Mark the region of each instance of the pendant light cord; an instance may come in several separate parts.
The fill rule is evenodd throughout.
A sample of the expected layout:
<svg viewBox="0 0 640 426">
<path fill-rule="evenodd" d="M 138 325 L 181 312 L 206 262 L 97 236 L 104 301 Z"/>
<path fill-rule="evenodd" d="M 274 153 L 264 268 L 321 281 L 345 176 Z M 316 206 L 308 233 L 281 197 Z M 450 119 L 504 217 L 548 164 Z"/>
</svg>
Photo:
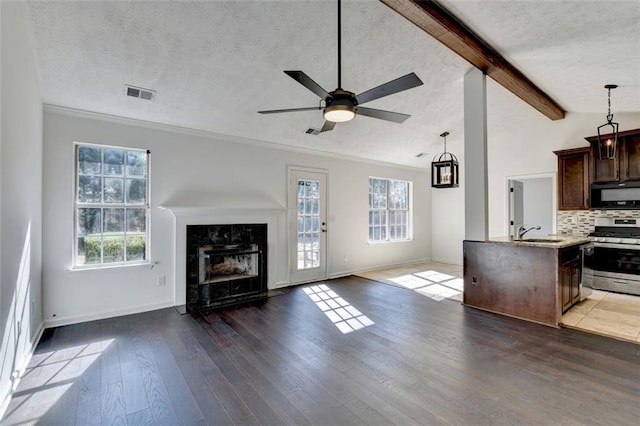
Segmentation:
<svg viewBox="0 0 640 426">
<path fill-rule="evenodd" d="M 341 34 L 341 0 L 338 0 L 338 89 L 341 89 Z"/>
<path fill-rule="evenodd" d="M 449 134 L 449 132 L 445 132 L 441 134 L 440 133 L 440 138 L 441 136 L 444 140 L 444 150 L 443 154 L 445 154 L 447 153 L 446 142 L 446 138 Z"/>
<path fill-rule="evenodd" d="M 608 123 L 611 123 L 613 119 L 613 115 L 611 113 L 611 88 L 608 88 L 608 113 L 607 117 Z"/>
</svg>

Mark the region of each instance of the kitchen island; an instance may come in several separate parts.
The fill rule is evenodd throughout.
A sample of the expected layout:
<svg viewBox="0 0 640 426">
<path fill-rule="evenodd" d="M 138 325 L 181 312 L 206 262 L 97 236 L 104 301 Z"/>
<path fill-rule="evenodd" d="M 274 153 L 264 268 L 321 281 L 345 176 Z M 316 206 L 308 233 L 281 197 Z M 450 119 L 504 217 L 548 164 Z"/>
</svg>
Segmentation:
<svg viewBox="0 0 640 426">
<path fill-rule="evenodd" d="M 463 244 L 464 256 L 464 285 L 463 304 L 473 307 L 559 328 L 563 312 L 580 300 L 579 287 L 581 276 L 582 260 L 580 245 L 588 242 L 587 238 L 535 238 L 518 240 L 502 237 L 479 241 L 464 240 Z"/>
</svg>

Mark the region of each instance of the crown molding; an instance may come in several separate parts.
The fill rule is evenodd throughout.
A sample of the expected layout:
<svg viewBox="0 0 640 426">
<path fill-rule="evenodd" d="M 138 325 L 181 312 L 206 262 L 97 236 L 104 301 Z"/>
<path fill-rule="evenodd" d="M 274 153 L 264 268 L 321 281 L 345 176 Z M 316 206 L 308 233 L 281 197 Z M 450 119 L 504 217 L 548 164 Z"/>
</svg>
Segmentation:
<svg viewBox="0 0 640 426">
<path fill-rule="evenodd" d="M 236 143 L 292 152 L 338 159 L 388 167 L 393 167 L 415 171 L 428 172 L 428 167 L 419 167 L 364 158 L 349 155 L 298 147 L 261 140 L 237 136 L 218 133 L 211 131 L 178 126 L 102 113 L 45 103 L 43 107 L 44 112 L 78 118 L 91 119 L 118 124 L 122 124 L 145 128 L 198 137 L 219 141 Z"/>
</svg>

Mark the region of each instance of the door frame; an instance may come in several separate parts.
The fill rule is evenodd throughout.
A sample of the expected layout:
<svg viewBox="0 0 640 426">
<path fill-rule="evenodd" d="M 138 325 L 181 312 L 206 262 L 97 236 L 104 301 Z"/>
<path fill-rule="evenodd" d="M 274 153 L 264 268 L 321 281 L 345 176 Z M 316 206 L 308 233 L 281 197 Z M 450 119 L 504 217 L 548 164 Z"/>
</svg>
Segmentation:
<svg viewBox="0 0 640 426">
<path fill-rule="evenodd" d="M 509 188 L 508 199 L 508 213 L 507 220 L 509 229 L 507 234 L 510 239 L 518 239 L 517 233 L 519 228 L 524 225 L 524 184 L 521 180 L 513 179 L 509 179 L 507 182 Z M 520 211 L 519 211 L 521 218 L 516 217 L 517 210 L 515 205 L 520 204 Z M 518 198 L 517 192 L 519 192 L 519 199 L 520 203 L 515 202 Z M 518 189 L 519 187 L 520 191 L 514 191 L 514 189 Z"/>
<path fill-rule="evenodd" d="M 552 208 L 552 234 L 557 234 L 557 219 L 558 199 L 557 172 L 548 172 L 546 173 L 542 173 L 519 175 L 509 175 L 505 176 L 504 187 L 505 201 L 504 205 L 505 217 L 504 225 L 505 233 L 504 235 L 509 235 L 509 180 L 528 180 L 542 178 L 551 178 Z"/>
<path fill-rule="evenodd" d="M 317 280 L 299 281 L 292 281 L 293 269 L 298 260 L 293 258 L 293 237 L 291 229 L 293 222 L 297 223 L 297 209 L 291 207 L 292 200 L 291 199 L 292 190 L 291 185 L 292 174 L 295 172 L 302 172 L 323 174 L 325 178 L 325 196 L 324 215 L 328 232 L 325 233 L 325 246 L 324 273 L 321 280 L 326 280 L 329 276 L 329 231 L 330 233 L 328 211 L 329 213 L 329 171 L 326 169 L 303 166 L 295 165 L 287 165 L 286 184 L 286 208 L 287 212 L 286 216 L 287 264 L 288 265 L 287 272 L 289 285 L 302 284 L 306 282 L 312 282 Z"/>
</svg>

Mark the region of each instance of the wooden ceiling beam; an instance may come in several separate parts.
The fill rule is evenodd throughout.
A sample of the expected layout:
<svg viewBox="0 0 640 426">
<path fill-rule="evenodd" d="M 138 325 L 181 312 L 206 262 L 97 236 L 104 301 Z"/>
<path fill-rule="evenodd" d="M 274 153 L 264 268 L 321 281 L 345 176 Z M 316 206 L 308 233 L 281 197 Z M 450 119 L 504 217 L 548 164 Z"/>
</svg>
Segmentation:
<svg viewBox="0 0 640 426">
<path fill-rule="evenodd" d="M 555 101 L 532 82 L 521 72 L 504 58 L 492 47 L 449 12 L 433 0 L 379 0 L 452 50 L 515 95 L 552 120 L 564 119 L 565 112 Z"/>
</svg>

